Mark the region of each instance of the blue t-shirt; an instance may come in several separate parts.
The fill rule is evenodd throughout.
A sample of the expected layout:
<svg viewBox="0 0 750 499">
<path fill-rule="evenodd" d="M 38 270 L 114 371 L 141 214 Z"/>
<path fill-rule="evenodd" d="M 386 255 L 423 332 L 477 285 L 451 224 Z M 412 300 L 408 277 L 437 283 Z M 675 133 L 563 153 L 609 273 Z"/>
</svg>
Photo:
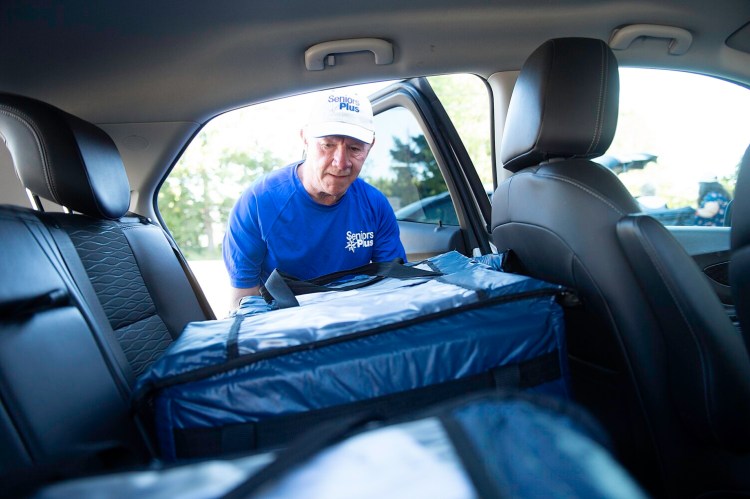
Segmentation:
<svg viewBox="0 0 750 499">
<path fill-rule="evenodd" d="M 352 268 L 372 262 L 390 261 L 396 258 L 406 259 L 394 213 L 383 194 L 360 179 L 356 179 L 339 202 L 331 206 L 322 205 L 314 201 L 305 190 L 297 174 L 299 162 L 269 173 L 257 181 L 244 192 L 231 212 L 223 246 L 223 257 L 229 273 L 231 285 L 237 288 L 247 288 L 259 285 L 276 268 L 302 279 L 309 279 L 333 272 Z"/>
</svg>

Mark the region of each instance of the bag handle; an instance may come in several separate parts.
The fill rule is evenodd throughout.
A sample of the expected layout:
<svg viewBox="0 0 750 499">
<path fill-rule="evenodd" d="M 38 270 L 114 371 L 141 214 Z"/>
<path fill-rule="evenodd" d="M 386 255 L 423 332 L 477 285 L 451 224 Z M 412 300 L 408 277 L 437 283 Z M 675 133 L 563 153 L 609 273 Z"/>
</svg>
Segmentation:
<svg viewBox="0 0 750 499">
<path fill-rule="evenodd" d="M 296 296 L 315 292 L 338 291 L 346 291 L 361 288 L 375 283 L 387 277 L 400 279 L 421 278 L 432 278 L 442 276 L 441 272 L 425 270 L 403 264 L 400 258 L 394 261 L 382 262 L 374 262 L 355 268 L 332 273 L 309 280 L 302 280 L 277 269 L 273 271 L 260 290 L 262 296 L 268 302 L 275 300 L 279 308 L 287 308 L 299 306 Z M 331 287 L 325 285 L 350 275 L 369 275 L 375 278 L 347 286 Z"/>
</svg>

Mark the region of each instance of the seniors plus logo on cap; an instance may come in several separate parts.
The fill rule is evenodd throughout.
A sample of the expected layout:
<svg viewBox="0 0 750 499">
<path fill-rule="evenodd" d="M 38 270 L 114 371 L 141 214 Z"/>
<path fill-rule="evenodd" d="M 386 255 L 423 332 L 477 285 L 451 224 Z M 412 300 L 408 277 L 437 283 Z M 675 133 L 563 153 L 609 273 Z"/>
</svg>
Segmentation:
<svg viewBox="0 0 750 499">
<path fill-rule="evenodd" d="M 369 99 L 358 94 L 339 90 L 332 90 L 317 97 L 312 107 L 309 119 L 306 128 L 308 136 L 315 137 L 321 137 L 335 135 L 348 136 L 369 144 L 373 142 L 374 132 L 372 107 Z"/>
</svg>

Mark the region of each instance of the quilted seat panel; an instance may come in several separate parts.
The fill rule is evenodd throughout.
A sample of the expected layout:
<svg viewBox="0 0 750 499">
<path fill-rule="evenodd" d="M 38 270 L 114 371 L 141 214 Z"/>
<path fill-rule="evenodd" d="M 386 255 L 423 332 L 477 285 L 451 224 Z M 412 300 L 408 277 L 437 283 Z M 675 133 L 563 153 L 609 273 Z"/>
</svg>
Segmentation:
<svg viewBox="0 0 750 499">
<path fill-rule="evenodd" d="M 165 350 L 172 343 L 172 339 L 164 323 L 159 316 L 155 315 L 116 330 L 115 334 L 136 377 L 140 376 Z"/>
<path fill-rule="evenodd" d="M 63 227 L 69 235 L 81 259 L 113 329 L 117 330 L 156 314 L 156 309 L 142 276 L 132 251 L 120 227 L 115 223 L 104 221 L 93 221 L 89 219 L 86 224 L 66 223 Z"/>
<path fill-rule="evenodd" d="M 135 375 L 141 374 L 173 341 L 166 324 L 158 314 L 152 297 L 147 287 L 130 245 L 124 234 L 120 223 L 106 220 L 95 220 L 82 216 L 70 216 L 61 223 L 74 245 L 115 334 Z"/>
</svg>

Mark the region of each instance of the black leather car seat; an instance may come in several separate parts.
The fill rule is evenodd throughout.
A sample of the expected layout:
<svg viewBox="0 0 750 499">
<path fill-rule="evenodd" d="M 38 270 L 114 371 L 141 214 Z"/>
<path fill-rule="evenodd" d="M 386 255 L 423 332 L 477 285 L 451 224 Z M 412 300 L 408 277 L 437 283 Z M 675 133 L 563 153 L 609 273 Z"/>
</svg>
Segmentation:
<svg viewBox="0 0 750 499">
<path fill-rule="evenodd" d="M 107 321 L 99 321 L 71 276 L 50 232 L 33 210 L 0 204 L 0 239 L 3 243 L 0 263 L 0 419 L 0 495 L 10 497 L 25 495 L 43 483 L 81 474 L 115 470 L 125 466 L 142 465 L 150 461 L 149 444 L 130 416 L 130 401 L 133 373 Z"/>
<path fill-rule="evenodd" d="M 667 230 L 652 218 L 638 214 L 639 206 L 614 173 L 589 159 L 602 155 L 613 140 L 618 115 L 619 93 L 618 63 L 610 49 L 601 40 L 574 38 L 550 40 L 538 48 L 524 64 L 512 95 L 500 153 L 505 168 L 515 173 L 498 187 L 494 195 L 491 227 L 494 245 L 513 250 L 524 273 L 568 286 L 577 292 L 583 305 L 569 311 L 569 351 L 575 397 L 596 413 L 614 436 L 622 460 L 653 493 L 684 497 L 714 490 L 750 490 L 747 453 L 750 445 L 750 360 L 739 336 L 702 273 Z"/>
<path fill-rule="evenodd" d="M 0 94 L 0 133 L 4 136 L 21 182 L 34 195 L 54 202 L 76 213 L 51 213 L 40 215 L 47 223 L 71 266 L 71 272 L 85 291 L 89 282 L 95 291 L 86 296 L 95 310 L 97 298 L 126 355 L 135 376 L 141 374 L 181 332 L 188 322 L 215 318 L 183 258 L 164 231 L 145 218 L 128 214 L 130 199 L 130 187 L 119 152 L 110 137 L 98 127 L 45 103 L 19 96 Z M 83 264 L 82 272 L 75 252 Z"/>
<path fill-rule="evenodd" d="M 750 351 L 750 147 L 748 147 L 740 163 L 739 173 L 735 189 L 735 196 L 732 203 L 733 209 L 731 236 L 731 255 L 729 267 L 729 278 L 735 307 L 744 335 L 746 345 Z"/>
</svg>

